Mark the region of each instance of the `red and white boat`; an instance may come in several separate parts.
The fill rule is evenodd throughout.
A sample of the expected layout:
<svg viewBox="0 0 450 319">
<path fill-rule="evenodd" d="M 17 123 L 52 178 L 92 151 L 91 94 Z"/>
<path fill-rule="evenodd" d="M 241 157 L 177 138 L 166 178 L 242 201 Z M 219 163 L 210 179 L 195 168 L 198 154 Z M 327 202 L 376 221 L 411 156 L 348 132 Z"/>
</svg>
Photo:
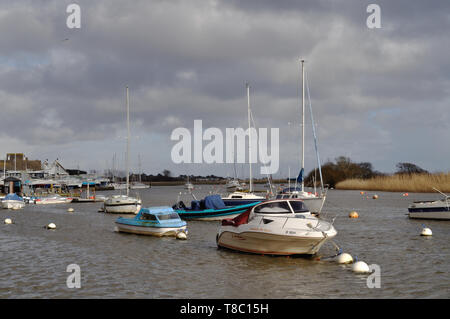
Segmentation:
<svg viewBox="0 0 450 319">
<path fill-rule="evenodd" d="M 56 194 L 49 196 L 45 197 L 41 197 L 34 200 L 34 203 L 39 205 L 50 204 L 58 204 L 71 203 L 73 199 L 70 197 L 63 197 L 58 194 Z"/>
</svg>

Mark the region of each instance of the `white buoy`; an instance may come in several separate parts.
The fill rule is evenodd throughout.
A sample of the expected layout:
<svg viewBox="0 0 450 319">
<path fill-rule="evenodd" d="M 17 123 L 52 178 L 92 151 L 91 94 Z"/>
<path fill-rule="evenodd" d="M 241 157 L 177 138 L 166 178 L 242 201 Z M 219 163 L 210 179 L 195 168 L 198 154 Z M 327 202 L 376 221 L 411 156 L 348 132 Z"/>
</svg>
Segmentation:
<svg viewBox="0 0 450 319">
<path fill-rule="evenodd" d="M 340 253 L 336 258 L 336 262 L 340 264 L 349 264 L 353 262 L 353 259 L 351 255 L 347 253 Z"/>
<path fill-rule="evenodd" d="M 70 212 L 74 212 L 74 209 L 72 208 L 68 208 L 67 211 Z"/>
<path fill-rule="evenodd" d="M 369 267 L 365 262 L 361 261 L 356 261 L 358 262 L 354 263 L 352 268 L 353 272 L 362 273 L 369 273 L 370 271 Z"/>
<path fill-rule="evenodd" d="M 177 239 L 186 240 L 187 238 L 187 236 L 185 232 L 181 231 L 182 232 L 178 232 L 176 236 Z"/>
<path fill-rule="evenodd" d="M 56 229 L 56 225 L 53 223 L 51 223 L 47 225 L 46 228 L 49 229 Z"/>
<path fill-rule="evenodd" d="M 421 232 L 421 236 L 432 236 L 432 232 L 430 228 L 424 227 Z"/>
<path fill-rule="evenodd" d="M 12 220 L 13 219 L 7 218 L 4 220 L 5 225 L 6 224 L 12 224 L 13 223 Z"/>
</svg>

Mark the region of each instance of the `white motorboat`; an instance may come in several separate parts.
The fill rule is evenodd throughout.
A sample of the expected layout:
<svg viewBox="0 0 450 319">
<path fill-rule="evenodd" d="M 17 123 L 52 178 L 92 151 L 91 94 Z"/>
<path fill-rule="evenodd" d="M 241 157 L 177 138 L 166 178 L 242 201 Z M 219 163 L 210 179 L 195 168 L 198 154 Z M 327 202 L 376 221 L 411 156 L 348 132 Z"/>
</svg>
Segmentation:
<svg viewBox="0 0 450 319">
<path fill-rule="evenodd" d="M 445 197 L 441 200 L 429 201 L 417 201 L 412 203 L 408 208 L 409 214 L 409 218 L 422 219 L 431 219 L 450 220 L 450 197 L 442 193 Z"/>
<path fill-rule="evenodd" d="M 130 189 L 146 189 L 150 188 L 150 185 L 142 183 L 143 182 L 132 182 L 130 185 Z"/>
<path fill-rule="evenodd" d="M 260 254 L 277 255 L 315 255 L 326 241 L 336 236 L 337 232 L 331 223 L 313 216 L 305 206 L 302 200 L 294 199 L 284 200 L 273 200 L 260 203 L 233 219 L 229 219 L 223 220 L 216 239 L 218 246 L 244 252 Z"/>
<path fill-rule="evenodd" d="M 58 194 L 52 194 L 54 195 L 44 197 L 40 197 L 34 200 L 34 203 L 38 205 L 51 204 L 61 204 L 68 203 L 72 202 L 73 199 L 69 197 L 63 197 Z"/>
<path fill-rule="evenodd" d="M 114 195 L 107 198 L 104 202 L 103 211 L 107 213 L 126 214 L 137 214 L 141 208 L 142 202 L 140 199 L 126 195 Z"/>
<path fill-rule="evenodd" d="M 4 197 L 1 202 L 2 204 L 2 208 L 7 209 L 20 209 L 24 208 L 25 204 L 23 198 L 14 193 L 10 194 L 9 194 Z"/>
</svg>

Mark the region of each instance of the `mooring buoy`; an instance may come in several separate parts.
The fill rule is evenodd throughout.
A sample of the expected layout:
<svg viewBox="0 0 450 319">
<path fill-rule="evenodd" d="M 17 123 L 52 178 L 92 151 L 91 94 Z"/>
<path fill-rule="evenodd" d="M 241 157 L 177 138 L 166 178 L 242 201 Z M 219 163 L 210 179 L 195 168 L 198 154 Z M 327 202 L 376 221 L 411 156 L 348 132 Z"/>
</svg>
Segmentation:
<svg viewBox="0 0 450 319">
<path fill-rule="evenodd" d="M 422 225 L 423 228 L 421 232 L 421 236 L 432 236 L 432 230 L 429 228 L 425 227 L 425 225 Z"/>
<path fill-rule="evenodd" d="M 355 211 L 351 211 L 349 214 L 349 218 L 358 218 L 359 216 L 357 212 Z"/>
<path fill-rule="evenodd" d="M 72 208 L 68 208 L 67 211 L 70 212 L 74 212 L 74 209 Z"/>
<path fill-rule="evenodd" d="M 50 223 L 45 227 L 48 229 L 56 229 L 56 225 L 54 223 Z"/>
<path fill-rule="evenodd" d="M 12 220 L 13 219 L 7 218 L 4 220 L 5 225 L 6 224 L 12 224 L 13 223 Z"/>
<path fill-rule="evenodd" d="M 353 264 L 352 268 L 353 272 L 362 273 L 369 273 L 370 271 L 369 266 L 363 261 L 357 261 L 357 262 Z"/>
<path fill-rule="evenodd" d="M 340 264 L 349 264 L 353 262 L 353 259 L 351 255 L 347 253 L 340 253 L 336 258 L 336 262 Z"/>
</svg>

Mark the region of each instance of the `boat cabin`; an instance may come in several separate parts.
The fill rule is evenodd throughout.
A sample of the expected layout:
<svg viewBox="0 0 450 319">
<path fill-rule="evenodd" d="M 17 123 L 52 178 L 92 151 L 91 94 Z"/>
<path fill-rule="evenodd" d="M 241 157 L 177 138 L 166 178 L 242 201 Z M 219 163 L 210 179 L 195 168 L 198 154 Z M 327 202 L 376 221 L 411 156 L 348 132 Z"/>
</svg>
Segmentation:
<svg viewBox="0 0 450 319">
<path fill-rule="evenodd" d="M 181 220 L 179 216 L 171 207 L 162 206 L 160 207 L 142 208 L 136 216 L 135 218 L 136 220 L 145 221 L 153 221 L 157 222 L 166 221 L 179 221 Z"/>
<path fill-rule="evenodd" d="M 271 201 L 263 203 L 259 205 L 254 208 L 253 213 L 258 214 L 288 214 L 295 213 L 293 214 L 302 213 L 308 213 L 309 211 L 302 200 L 293 200 L 289 201 L 285 200 L 280 201 Z"/>
</svg>

